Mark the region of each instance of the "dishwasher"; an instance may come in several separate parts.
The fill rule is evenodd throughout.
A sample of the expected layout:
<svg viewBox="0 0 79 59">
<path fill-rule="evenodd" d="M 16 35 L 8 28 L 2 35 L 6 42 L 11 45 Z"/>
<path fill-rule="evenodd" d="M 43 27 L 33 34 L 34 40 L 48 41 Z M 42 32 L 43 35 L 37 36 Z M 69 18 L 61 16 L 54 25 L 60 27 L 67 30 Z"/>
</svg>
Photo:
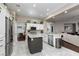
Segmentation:
<svg viewBox="0 0 79 59">
<path fill-rule="evenodd" d="M 48 35 L 48 44 L 52 46 L 53 46 L 53 35 Z"/>
</svg>

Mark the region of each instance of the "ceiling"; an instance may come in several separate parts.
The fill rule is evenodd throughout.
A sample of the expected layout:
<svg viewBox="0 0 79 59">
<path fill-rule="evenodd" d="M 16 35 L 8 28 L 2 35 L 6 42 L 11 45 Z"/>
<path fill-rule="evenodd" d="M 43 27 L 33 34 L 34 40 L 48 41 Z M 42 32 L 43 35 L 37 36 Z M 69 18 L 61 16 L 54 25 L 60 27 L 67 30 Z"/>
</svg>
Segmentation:
<svg viewBox="0 0 79 59">
<path fill-rule="evenodd" d="M 75 19 L 79 18 L 79 5 L 76 6 L 68 10 L 67 9 L 67 13 L 63 12 L 59 14 L 53 18 L 50 18 L 49 21 L 59 21 L 68 20 L 72 20 L 73 18 L 77 18 Z"/>
<path fill-rule="evenodd" d="M 9 10 L 12 10 L 16 12 L 17 16 L 23 16 L 27 17 L 38 18 L 43 19 L 51 14 L 57 10 L 60 9 L 66 5 L 68 4 L 66 3 L 34 3 L 36 4 L 32 3 L 6 3 L 7 6 Z"/>
</svg>

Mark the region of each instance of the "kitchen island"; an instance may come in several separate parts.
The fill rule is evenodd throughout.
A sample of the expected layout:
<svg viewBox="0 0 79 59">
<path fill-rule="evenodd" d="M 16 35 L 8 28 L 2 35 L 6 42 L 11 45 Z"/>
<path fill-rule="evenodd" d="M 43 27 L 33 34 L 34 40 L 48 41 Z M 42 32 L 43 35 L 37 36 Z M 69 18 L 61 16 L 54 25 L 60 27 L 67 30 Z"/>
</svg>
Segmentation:
<svg viewBox="0 0 79 59">
<path fill-rule="evenodd" d="M 28 34 L 28 46 L 30 53 L 34 54 L 33 53 L 41 52 L 43 47 L 43 37 L 40 33 L 39 35 L 34 34 Z"/>
</svg>

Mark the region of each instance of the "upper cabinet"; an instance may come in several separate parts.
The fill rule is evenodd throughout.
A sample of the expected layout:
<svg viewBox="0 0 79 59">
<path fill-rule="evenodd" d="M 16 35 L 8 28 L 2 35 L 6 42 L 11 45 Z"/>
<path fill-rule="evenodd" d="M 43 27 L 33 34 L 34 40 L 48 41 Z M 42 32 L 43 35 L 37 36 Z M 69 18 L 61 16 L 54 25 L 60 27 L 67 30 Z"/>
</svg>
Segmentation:
<svg viewBox="0 0 79 59">
<path fill-rule="evenodd" d="M 36 27 L 36 30 L 43 30 L 44 29 L 44 25 L 42 24 L 37 24 L 27 23 L 27 30 L 30 30 L 32 26 L 33 27 Z"/>
<path fill-rule="evenodd" d="M 43 30 L 44 28 L 43 24 L 37 24 L 37 30 Z"/>
</svg>

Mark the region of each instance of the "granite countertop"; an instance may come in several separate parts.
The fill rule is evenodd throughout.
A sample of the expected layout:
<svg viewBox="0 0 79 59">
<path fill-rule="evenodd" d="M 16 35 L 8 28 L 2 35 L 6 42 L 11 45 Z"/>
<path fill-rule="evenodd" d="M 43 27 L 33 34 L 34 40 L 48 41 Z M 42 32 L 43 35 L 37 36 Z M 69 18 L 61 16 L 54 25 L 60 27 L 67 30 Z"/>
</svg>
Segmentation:
<svg viewBox="0 0 79 59">
<path fill-rule="evenodd" d="M 29 33 L 28 32 L 28 36 L 31 38 L 40 37 L 44 37 L 45 35 L 45 33 L 42 34 L 40 33 L 33 34 Z M 48 35 L 53 35 L 53 38 L 61 38 L 62 33 L 46 33 Z"/>
<path fill-rule="evenodd" d="M 51 35 L 55 38 L 61 38 L 61 35 L 63 34 L 57 33 L 50 33 L 47 35 Z"/>
<path fill-rule="evenodd" d="M 44 34 L 29 34 L 27 35 L 31 38 L 40 37 L 44 37 Z"/>
</svg>

